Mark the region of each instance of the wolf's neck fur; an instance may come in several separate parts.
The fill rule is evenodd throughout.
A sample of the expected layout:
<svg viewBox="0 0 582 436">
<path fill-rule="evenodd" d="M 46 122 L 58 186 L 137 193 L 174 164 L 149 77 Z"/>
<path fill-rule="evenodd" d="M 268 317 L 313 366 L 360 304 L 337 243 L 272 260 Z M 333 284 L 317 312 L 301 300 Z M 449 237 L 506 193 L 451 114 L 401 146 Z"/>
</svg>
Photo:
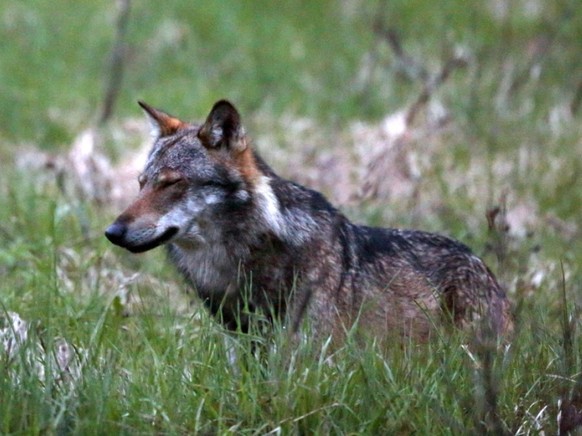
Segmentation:
<svg viewBox="0 0 582 436">
<path fill-rule="evenodd" d="M 283 238 L 286 232 L 285 225 L 282 214 L 279 200 L 275 194 L 271 186 L 271 178 L 265 175 L 261 175 L 258 180 L 254 188 L 256 206 L 264 222 L 265 228 L 271 231 L 276 235 Z"/>
<path fill-rule="evenodd" d="M 230 231 L 241 229 L 236 239 L 222 234 L 217 234 L 202 245 L 186 245 L 170 244 L 167 250 L 181 272 L 194 284 L 198 292 L 204 294 L 225 294 L 238 288 L 245 272 L 240 270 L 247 264 L 254 264 L 253 257 L 264 256 L 275 243 L 284 251 L 293 251 L 302 244 L 315 237 L 316 231 L 316 224 L 311 213 L 303 207 L 288 202 L 285 197 L 291 195 L 297 195 L 294 191 L 306 193 L 304 188 L 282 179 L 275 174 L 264 162 L 260 161 L 261 174 L 251 189 L 254 213 L 250 213 L 244 222 L 237 223 Z"/>
</svg>

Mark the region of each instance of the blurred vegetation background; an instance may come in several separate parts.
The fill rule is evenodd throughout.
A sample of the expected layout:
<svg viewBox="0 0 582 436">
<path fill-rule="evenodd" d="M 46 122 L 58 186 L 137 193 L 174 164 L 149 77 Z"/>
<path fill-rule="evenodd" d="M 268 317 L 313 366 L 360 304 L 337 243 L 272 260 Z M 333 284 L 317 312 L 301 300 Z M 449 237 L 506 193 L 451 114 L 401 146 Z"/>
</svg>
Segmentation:
<svg viewBox="0 0 582 436">
<path fill-rule="evenodd" d="M 558 414 L 571 417 L 569 429 L 582 422 L 582 388 L 579 331 L 582 296 L 582 15 L 579 0 L 437 0 L 200 1 L 130 2 L 126 26 L 121 25 L 125 1 L 2 0 L 0 11 L 0 305 L 1 334 L 11 311 L 18 312 L 50 347 L 55 337 L 65 338 L 74 348 L 86 385 L 37 384 L 34 370 L 0 358 L 0 432 L 86 430 L 105 419 L 111 431 L 216 432 L 249 428 L 249 432 L 351 429 L 355 432 L 431 432 L 451 426 L 458 434 L 502 428 L 512 433 L 555 429 Z M 183 286 L 157 252 L 136 258 L 110 246 L 101 233 L 136 188 L 137 163 L 147 134 L 136 100 L 142 100 L 189 120 L 202 119 L 216 100 L 227 97 L 239 107 L 257 147 L 279 173 L 324 192 L 352 218 L 374 225 L 416 227 L 451 234 L 473 247 L 501 277 L 516 308 L 518 338 L 493 365 L 493 387 L 482 380 L 480 356 L 466 353 L 459 338 L 428 353 L 393 349 L 387 362 L 373 349 L 365 360 L 351 347 L 336 361 L 350 377 L 338 384 L 335 366 L 306 360 L 290 370 L 281 358 L 269 374 L 256 362 L 241 373 L 231 368 L 220 333 L 180 295 Z M 365 402 L 371 391 L 387 393 L 377 401 L 392 405 L 381 410 Z M 496 413 L 483 397 L 497 389 L 501 392 Z M 275 378 L 281 401 L 271 398 Z M 105 103 L 110 89 L 116 90 L 113 104 Z M 112 76 L 122 70 L 118 87 Z M 282 401 L 289 394 L 296 402 Z"/>
<path fill-rule="evenodd" d="M 412 100 L 424 78 L 438 69 L 439 65 L 460 50 L 470 61 L 471 69 L 457 75 L 443 93 L 456 119 L 479 125 L 488 132 L 501 136 L 528 131 L 534 124 L 542 134 L 552 108 L 565 103 L 579 107 L 581 74 L 582 24 L 576 0 L 544 2 L 534 0 L 470 2 L 458 0 L 430 2 L 421 0 L 410 1 L 306 0 L 281 3 L 266 1 L 196 2 L 173 0 L 162 3 L 132 3 L 124 54 L 125 74 L 116 117 L 132 116 L 136 114 L 135 99 L 142 98 L 182 114 L 202 115 L 217 98 L 227 97 L 238 103 L 246 114 L 261 109 L 281 113 L 286 111 L 339 123 L 352 118 L 376 119 Z M 1 61 L 0 66 L 0 133 L 5 140 L 33 142 L 50 149 L 67 143 L 94 117 L 102 102 L 119 11 L 119 2 L 100 0 L 74 3 L 39 0 L 28 2 L 5 0 L 0 10 Z M 399 58 L 386 42 L 386 30 L 396 34 L 406 54 Z"/>
</svg>

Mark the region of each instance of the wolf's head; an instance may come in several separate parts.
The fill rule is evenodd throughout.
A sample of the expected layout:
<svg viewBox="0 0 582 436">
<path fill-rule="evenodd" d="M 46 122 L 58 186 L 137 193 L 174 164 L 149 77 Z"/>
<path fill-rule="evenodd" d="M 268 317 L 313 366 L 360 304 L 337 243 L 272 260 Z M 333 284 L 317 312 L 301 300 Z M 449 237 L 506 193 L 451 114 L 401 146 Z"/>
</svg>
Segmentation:
<svg viewBox="0 0 582 436">
<path fill-rule="evenodd" d="M 237 233 L 237 222 L 252 206 L 256 199 L 253 191 L 265 191 L 264 182 L 265 176 L 258 168 L 255 157 L 249 146 L 238 112 L 231 103 L 223 100 L 216 103 L 202 125 L 190 124 L 140 102 L 150 122 L 155 141 L 143 173 L 139 176 L 140 192 L 136 200 L 107 228 L 105 235 L 111 242 L 134 252 L 143 252 L 170 241 L 183 246 L 192 247 L 217 241 L 225 230 Z"/>
</svg>

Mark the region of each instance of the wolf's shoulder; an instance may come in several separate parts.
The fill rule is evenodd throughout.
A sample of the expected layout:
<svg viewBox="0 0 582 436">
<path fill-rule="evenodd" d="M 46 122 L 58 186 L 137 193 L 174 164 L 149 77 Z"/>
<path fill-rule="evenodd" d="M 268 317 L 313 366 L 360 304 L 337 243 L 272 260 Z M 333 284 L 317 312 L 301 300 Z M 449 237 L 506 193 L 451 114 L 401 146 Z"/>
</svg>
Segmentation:
<svg viewBox="0 0 582 436">
<path fill-rule="evenodd" d="M 340 213 L 324 195 L 320 192 L 306 187 L 298 183 L 278 177 L 271 179 L 271 186 L 277 198 L 282 211 L 287 214 L 302 213 L 306 213 L 313 216 L 314 219 L 331 219 Z"/>
</svg>

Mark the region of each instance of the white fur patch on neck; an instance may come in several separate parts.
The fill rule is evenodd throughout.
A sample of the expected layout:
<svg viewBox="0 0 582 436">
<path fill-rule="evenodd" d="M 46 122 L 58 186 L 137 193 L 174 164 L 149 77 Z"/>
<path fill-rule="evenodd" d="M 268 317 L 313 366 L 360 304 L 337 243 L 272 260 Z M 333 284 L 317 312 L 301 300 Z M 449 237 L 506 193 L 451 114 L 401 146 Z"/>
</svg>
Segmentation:
<svg viewBox="0 0 582 436">
<path fill-rule="evenodd" d="M 268 227 L 277 235 L 281 237 L 285 236 L 284 220 L 280 208 L 279 202 L 272 189 L 269 177 L 263 175 L 259 179 L 255 186 L 255 192 L 257 196 L 257 201 L 260 212 Z"/>
</svg>

